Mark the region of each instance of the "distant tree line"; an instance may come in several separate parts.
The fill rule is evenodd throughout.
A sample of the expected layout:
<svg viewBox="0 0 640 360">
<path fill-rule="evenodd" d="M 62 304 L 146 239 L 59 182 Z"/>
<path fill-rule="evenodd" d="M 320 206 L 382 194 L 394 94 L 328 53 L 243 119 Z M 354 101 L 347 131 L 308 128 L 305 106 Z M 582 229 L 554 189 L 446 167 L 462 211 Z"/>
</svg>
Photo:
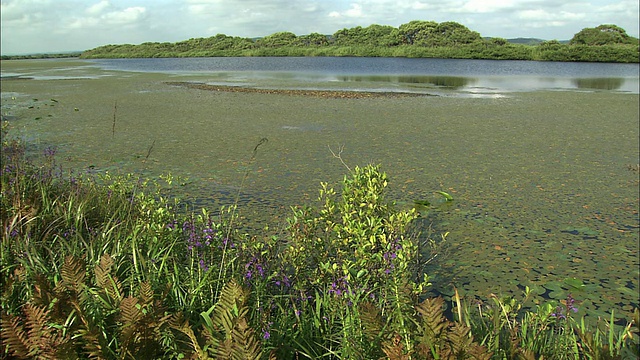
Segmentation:
<svg viewBox="0 0 640 360">
<path fill-rule="evenodd" d="M 412 21 L 397 27 L 375 24 L 365 27 L 344 28 L 331 35 L 315 33 L 299 36 L 291 32 L 278 32 L 262 38 L 254 39 L 219 34 L 208 38 L 195 38 L 174 43 L 145 42 L 139 45 L 107 45 L 83 52 L 80 58 L 139 58 L 162 57 L 214 57 L 237 56 L 341 56 L 487 59 L 559 61 L 608 62 L 639 63 L 639 40 L 626 34 L 625 30 L 615 25 L 603 25 L 593 28 L 586 28 L 577 33 L 568 43 L 554 40 L 531 44 L 514 43 L 502 38 L 484 38 L 478 33 L 456 22 Z"/>
<path fill-rule="evenodd" d="M 68 58 L 79 57 L 82 52 L 78 52 L 60 53 L 49 53 L 39 54 L 17 55 L 4 55 L 0 56 L 0 60 L 5 60 L 28 59 L 37 59 L 60 58 Z"/>
</svg>

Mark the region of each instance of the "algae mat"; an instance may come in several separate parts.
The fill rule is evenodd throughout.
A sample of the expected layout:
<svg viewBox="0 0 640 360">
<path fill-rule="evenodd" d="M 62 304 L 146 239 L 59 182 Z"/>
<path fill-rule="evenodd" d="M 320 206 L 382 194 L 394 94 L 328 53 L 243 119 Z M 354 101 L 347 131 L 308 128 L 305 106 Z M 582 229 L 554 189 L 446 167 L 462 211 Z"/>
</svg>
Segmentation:
<svg viewBox="0 0 640 360">
<path fill-rule="evenodd" d="M 245 175 L 249 174 L 240 193 L 242 218 L 257 229 L 268 223 L 273 231 L 284 228 L 289 205 L 314 202 L 321 181 L 337 184 L 347 170 L 332 154 L 343 146 L 342 159 L 351 166 L 380 162 L 391 178 L 389 198 L 397 200 L 400 206 L 409 206 L 417 199 L 437 203 L 440 189 L 454 195 L 455 201 L 432 210 L 426 217 L 436 232 L 449 231 L 447 252 L 426 270 L 433 276 L 434 292 L 449 294 L 452 284 L 469 296 L 487 297 L 491 294 L 517 294 L 527 285 L 546 298 L 562 299 L 569 293 L 581 301 L 581 312 L 603 317 L 610 308 L 625 317 L 638 302 L 638 160 L 639 156 L 638 95 L 606 92 L 548 91 L 504 94 L 500 97 L 472 98 L 442 92 L 437 96 L 354 97 L 306 96 L 294 93 L 233 92 L 167 84 L 185 82 L 207 82 L 206 75 L 190 76 L 109 72 L 82 65 L 72 69 L 47 68 L 38 62 L 2 62 L 3 71 L 23 73 L 34 63 L 45 76 L 2 80 L 2 114 L 11 121 L 13 131 L 40 148 L 57 145 L 59 158 L 65 168 L 136 172 L 151 176 L 168 173 L 190 178 L 181 191 L 193 207 L 229 205 L 235 198 Z M 253 149 L 263 137 L 269 140 L 258 148 L 254 162 L 249 162 Z"/>
</svg>

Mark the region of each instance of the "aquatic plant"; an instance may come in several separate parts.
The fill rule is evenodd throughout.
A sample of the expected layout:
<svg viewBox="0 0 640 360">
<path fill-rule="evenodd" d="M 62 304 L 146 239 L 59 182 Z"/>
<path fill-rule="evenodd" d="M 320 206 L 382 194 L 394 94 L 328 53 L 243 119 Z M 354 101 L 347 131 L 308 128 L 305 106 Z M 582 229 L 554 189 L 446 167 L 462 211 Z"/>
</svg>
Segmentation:
<svg viewBox="0 0 640 360">
<path fill-rule="evenodd" d="M 593 325 L 573 313 L 579 302 L 572 295 L 561 301 L 542 303 L 532 312 L 522 305 L 534 294 L 527 289 L 523 300 L 494 296 L 484 303 L 455 293 L 450 304 L 443 299 L 422 299 L 430 281 L 422 266 L 439 255 L 437 243 L 425 247 L 419 235 L 416 210 L 400 211 L 386 198 L 387 176 L 378 165 L 356 167 L 343 179 L 341 192 L 323 182 L 316 206 L 294 206 L 285 231 L 274 233 L 242 234 L 238 229 L 238 209 L 235 205 L 217 212 L 185 210 L 170 194 L 172 185 L 181 181 L 169 175 L 154 181 L 135 175 L 94 174 L 65 171 L 56 163 L 56 148 L 45 148 L 39 161 L 28 161 L 23 143 L 7 137 L 3 121 L 2 144 L 0 219 L 3 227 L 0 254 L 0 298 L 2 321 L 0 358 L 227 358 L 265 358 L 432 359 L 436 358 L 547 359 L 617 359 L 637 357 L 639 311 L 626 326 L 615 325 L 614 315 Z M 451 306 L 453 317 L 447 318 L 445 306 Z M 581 282 L 572 278 L 569 282 L 579 289 Z M 256 145 L 250 159 L 255 159 Z"/>
</svg>

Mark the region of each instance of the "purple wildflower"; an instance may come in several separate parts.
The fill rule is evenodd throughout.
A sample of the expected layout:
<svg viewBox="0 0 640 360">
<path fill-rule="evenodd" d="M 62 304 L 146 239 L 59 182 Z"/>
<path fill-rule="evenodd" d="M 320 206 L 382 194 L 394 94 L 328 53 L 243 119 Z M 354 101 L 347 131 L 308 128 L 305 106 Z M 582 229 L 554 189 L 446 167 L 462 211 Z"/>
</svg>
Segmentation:
<svg viewBox="0 0 640 360">
<path fill-rule="evenodd" d="M 204 259 L 200 259 L 199 262 L 200 268 L 205 271 L 208 271 L 209 269 L 209 268 L 205 262 Z"/>
<path fill-rule="evenodd" d="M 45 157 L 52 157 L 56 155 L 57 149 L 54 147 L 46 147 L 43 152 Z"/>
</svg>

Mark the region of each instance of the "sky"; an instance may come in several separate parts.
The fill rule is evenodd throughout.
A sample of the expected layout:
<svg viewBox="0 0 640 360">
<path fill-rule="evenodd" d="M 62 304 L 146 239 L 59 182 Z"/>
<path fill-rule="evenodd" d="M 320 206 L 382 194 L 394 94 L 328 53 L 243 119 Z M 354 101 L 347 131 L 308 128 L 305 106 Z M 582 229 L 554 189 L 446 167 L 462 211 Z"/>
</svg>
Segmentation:
<svg viewBox="0 0 640 360">
<path fill-rule="evenodd" d="M 455 21 L 484 36 L 505 38 L 528 37 L 549 40 L 568 40 L 584 28 L 607 24 L 615 24 L 626 30 L 628 35 L 639 37 L 639 0 L 361 0 L 75 0 L 1 0 L 1 31 L 0 54 L 7 55 L 75 51 L 81 51 L 109 44 L 138 44 L 144 42 L 172 42 L 222 34 L 245 37 L 260 37 L 287 30 L 298 35 L 313 33 L 332 34 L 341 29 L 374 24 L 398 26 L 413 20 Z"/>
</svg>

